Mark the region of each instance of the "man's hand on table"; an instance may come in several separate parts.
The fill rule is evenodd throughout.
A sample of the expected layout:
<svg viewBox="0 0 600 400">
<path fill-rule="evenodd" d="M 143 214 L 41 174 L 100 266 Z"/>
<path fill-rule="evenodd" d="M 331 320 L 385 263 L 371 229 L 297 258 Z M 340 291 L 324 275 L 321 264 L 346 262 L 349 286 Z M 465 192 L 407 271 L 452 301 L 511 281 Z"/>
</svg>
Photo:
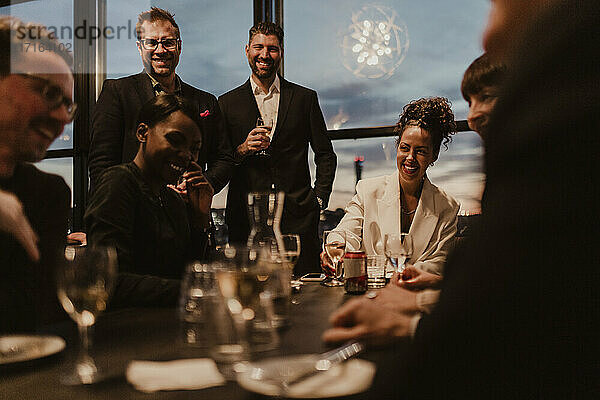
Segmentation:
<svg viewBox="0 0 600 400">
<path fill-rule="evenodd" d="M 375 297 L 365 295 L 348 301 L 329 317 L 333 327 L 325 331 L 322 338 L 326 342 L 341 342 L 353 339 L 361 340 L 371 345 L 384 345 L 400 339 L 410 337 L 411 322 L 419 312 L 416 302 L 416 293 L 393 285 L 389 285 L 385 288 L 377 291 Z"/>
</svg>

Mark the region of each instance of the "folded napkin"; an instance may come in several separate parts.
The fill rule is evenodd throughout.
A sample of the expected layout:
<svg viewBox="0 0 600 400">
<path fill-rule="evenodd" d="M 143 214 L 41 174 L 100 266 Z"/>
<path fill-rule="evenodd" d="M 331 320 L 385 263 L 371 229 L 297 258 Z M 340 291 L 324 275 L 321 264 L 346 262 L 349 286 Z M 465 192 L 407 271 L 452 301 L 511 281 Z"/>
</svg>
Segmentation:
<svg viewBox="0 0 600 400">
<path fill-rule="evenodd" d="M 163 362 L 141 361 L 133 361 L 128 365 L 126 373 L 127 380 L 131 384 L 138 390 L 145 392 L 154 392 L 160 390 L 193 390 L 206 388 L 225 384 L 226 380 L 220 373 L 215 363 L 212 359 L 205 358 L 201 359 L 186 359 Z"/>
</svg>

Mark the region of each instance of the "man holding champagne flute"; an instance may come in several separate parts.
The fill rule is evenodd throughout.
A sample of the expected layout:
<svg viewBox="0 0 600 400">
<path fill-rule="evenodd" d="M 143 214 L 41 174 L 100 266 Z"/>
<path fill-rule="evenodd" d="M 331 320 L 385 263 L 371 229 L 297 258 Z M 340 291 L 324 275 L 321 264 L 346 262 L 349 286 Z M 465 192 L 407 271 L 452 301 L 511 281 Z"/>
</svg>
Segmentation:
<svg viewBox="0 0 600 400">
<path fill-rule="evenodd" d="M 319 270 L 319 243 L 318 232 L 319 210 L 326 208 L 331 191 L 335 173 L 336 159 L 318 101 L 316 92 L 285 80 L 277 74 L 283 53 L 283 30 L 271 22 L 261 22 L 251 28 L 245 51 L 252 73 L 250 78 L 242 85 L 221 96 L 219 102 L 237 163 L 229 185 L 226 216 L 231 242 L 246 244 L 249 232 L 249 224 L 247 210 L 247 193 L 275 190 L 282 191 L 286 194 L 281 227 L 283 233 L 298 233 L 301 239 L 301 253 L 295 269 L 296 275 Z M 315 153 L 316 180 L 312 186 L 308 162 L 308 145 Z"/>
</svg>

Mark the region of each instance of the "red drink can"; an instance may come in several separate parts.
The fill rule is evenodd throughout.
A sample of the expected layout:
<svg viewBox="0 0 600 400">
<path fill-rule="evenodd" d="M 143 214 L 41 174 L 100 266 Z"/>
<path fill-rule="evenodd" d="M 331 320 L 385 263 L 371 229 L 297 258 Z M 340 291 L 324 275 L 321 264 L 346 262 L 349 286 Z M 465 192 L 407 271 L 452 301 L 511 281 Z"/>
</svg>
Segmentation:
<svg viewBox="0 0 600 400">
<path fill-rule="evenodd" d="M 344 287 L 346 292 L 352 294 L 361 294 L 366 292 L 368 281 L 366 265 L 366 255 L 364 251 L 350 251 L 345 254 L 343 263 L 344 267 Z"/>
</svg>

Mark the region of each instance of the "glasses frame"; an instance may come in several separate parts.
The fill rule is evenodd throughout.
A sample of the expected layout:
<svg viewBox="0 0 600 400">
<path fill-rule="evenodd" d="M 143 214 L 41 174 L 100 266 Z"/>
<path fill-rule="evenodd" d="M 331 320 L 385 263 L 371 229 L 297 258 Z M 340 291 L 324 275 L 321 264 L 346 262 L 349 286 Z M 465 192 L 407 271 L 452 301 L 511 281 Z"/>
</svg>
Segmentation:
<svg viewBox="0 0 600 400">
<path fill-rule="evenodd" d="M 32 89 L 36 91 L 46 102 L 50 110 L 54 110 L 64 105 L 66 109 L 69 121 L 72 122 L 75 118 L 78 106 L 68 97 L 64 95 L 62 88 L 45 78 L 36 75 L 25 73 L 18 73 L 14 75 L 21 76 L 35 82 L 41 83 L 41 87 L 33 86 Z M 59 95 L 57 96 L 51 95 L 53 89 Z"/>
<path fill-rule="evenodd" d="M 181 38 L 169 38 L 157 39 L 147 38 L 145 39 L 139 39 L 138 42 L 144 50 L 150 51 L 154 51 L 157 50 L 159 45 L 162 45 L 164 49 L 168 51 L 172 51 L 177 50 L 181 43 Z M 164 42 L 168 40 L 175 40 L 175 46 L 171 47 L 167 47 Z M 146 43 L 145 42 L 149 40 L 152 40 L 157 42 L 155 47 L 148 47 Z"/>
</svg>

